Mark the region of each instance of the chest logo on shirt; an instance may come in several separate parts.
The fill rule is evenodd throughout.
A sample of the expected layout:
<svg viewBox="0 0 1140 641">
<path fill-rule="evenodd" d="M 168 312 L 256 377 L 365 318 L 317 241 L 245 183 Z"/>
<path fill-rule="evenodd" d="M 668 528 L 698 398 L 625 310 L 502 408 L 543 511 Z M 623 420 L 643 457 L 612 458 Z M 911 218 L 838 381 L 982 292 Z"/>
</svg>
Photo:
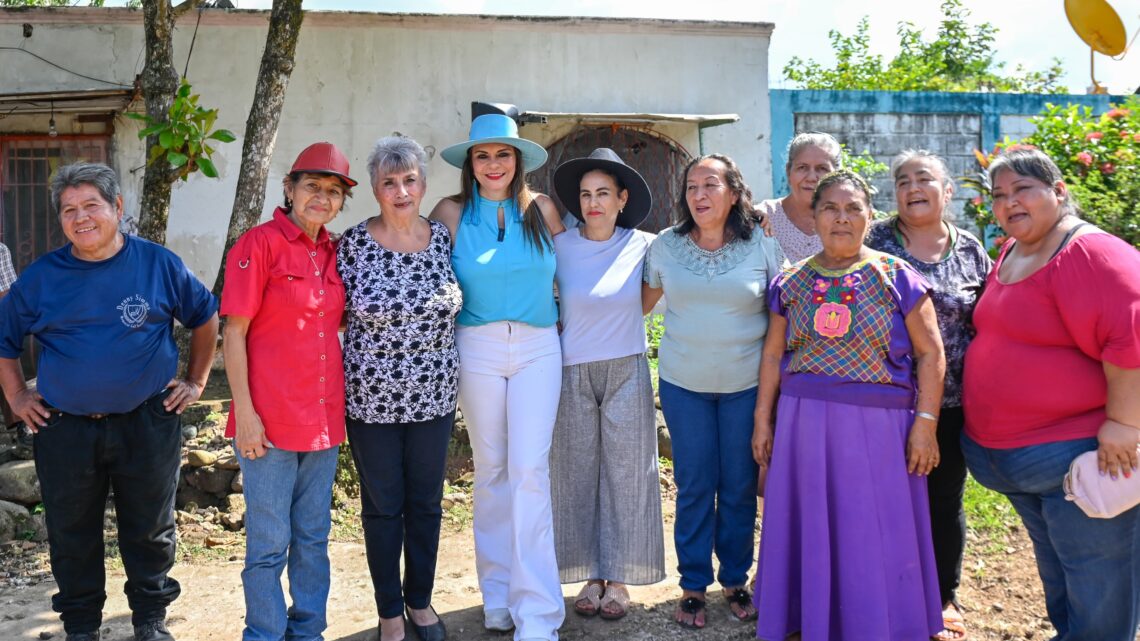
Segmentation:
<svg viewBox="0 0 1140 641">
<path fill-rule="evenodd" d="M 149 310 L 149 304 L 140 294 L 126 297 L 116 308 L 121 311 L 121 320 L 128 328 L 136 328 L 140 327 L 145 323 Z"/>
</svg>

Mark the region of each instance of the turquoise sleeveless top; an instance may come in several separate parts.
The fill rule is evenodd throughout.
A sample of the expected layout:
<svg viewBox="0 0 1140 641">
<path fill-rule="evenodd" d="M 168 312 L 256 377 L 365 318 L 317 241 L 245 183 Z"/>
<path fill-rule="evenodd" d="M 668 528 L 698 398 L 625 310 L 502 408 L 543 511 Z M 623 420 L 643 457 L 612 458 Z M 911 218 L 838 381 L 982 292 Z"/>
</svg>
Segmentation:
<svg viewBox="0 0 1140 641">
<path fill-rule="evenodd" d="M 474 201 L 464 204 L 457 232 L 451 262 L 463 294 L 463 306 L 455 322 L 461 325 L 476 326 L 498 321 L 522 322 L 537 327 L 548 327 L 555 324 L 558 316 L 553 295 L 553 286 L 556 261 L 552 248 L 543 246 L 541 253 L 526 237 L 517 200 L 492 201 L 480 197 L 476 187 Z M 504 209 L 504 229 L 501 236 L 497 218 L 499 205 Z"/>
</svg>

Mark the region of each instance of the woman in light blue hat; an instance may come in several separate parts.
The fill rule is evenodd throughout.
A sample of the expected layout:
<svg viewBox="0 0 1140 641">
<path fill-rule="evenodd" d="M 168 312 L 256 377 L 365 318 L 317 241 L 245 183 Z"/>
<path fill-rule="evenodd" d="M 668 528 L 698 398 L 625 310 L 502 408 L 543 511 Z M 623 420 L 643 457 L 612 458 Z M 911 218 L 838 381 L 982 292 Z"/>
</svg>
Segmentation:
<svg viewBox="0 0 1140 641">
<path fill-rule="evenodd" d="M 459 404 L 468 425 L 475 466 L 475 500 L 474 529 L 477 570 L 484 601 L 485 627 L 490 630 L 515 630 L 514 639 L 555 641 L 565 613 L 554 548 L 550 489 L 549 454 L 561 387 L 562 359 L 556 324 L 558 317 L 553 295 L 555 264 L 553 237 L 564 230 L 552 200 L 527 188 L 524 174 L 543 165 L 548 157 L 544 147 L 519 137 L 516 122 L 506 115 L 488 114 L 473 120 L 468 140 L 442 150 L 443 160 L 461 169 L 460 193 L 439 202 L 430 217 L 446 224 L 454 241 L 452 265 L 463 294 L 463 307 L 457 319 L 456 341 L 460 357 Z"/>
</svg>

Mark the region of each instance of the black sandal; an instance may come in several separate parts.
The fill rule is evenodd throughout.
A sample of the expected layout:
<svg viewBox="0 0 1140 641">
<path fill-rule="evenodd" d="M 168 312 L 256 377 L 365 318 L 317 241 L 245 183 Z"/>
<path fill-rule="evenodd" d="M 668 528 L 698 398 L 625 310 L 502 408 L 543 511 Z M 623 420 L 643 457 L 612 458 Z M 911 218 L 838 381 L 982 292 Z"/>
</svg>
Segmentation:
<svg viewBox="0 0 1140 641">
<path fill-rule="evenodd" d="M 706 626 L 696 624 L 696 616 L 705 610 L 706 603 L 705 600 L 695 597 L 685 597 L 678 604 L 678 610 L 683 613 L 692 615 L 692 622 L 688 622 L 681 620 L 675 620 L 678 624 L 685 628 L 692 629 L 702 629 Z"/>
<path fill-rule="evenodd" d="M 728 606 L 734 618 L 741 622 L 756 621 L 758 614 L 755 612 L 748 612 L 747 608 L 752 607 L 753 603 L 752 595 L 744 588 L 734 588 L 731 593 L 725 595 Z M 744 614 L 744 616 L 737 615 L 737 610 L 731 609 L 733 604 L 737 605 Z"/>
</svg>

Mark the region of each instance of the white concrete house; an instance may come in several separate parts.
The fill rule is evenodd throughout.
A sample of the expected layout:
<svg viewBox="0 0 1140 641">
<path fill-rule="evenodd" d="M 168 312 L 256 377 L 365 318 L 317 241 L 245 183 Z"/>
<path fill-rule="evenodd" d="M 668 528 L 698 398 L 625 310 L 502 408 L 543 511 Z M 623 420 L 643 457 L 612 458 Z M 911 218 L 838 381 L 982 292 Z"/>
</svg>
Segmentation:
<svg viewBox="0 0 1140 641">
<path fill-rule="evenodd" d="M 691 155 L 717 151 L 736 158 L 759 198 L 768 196 L 772 182 L 769 145 L 768 50 L 772 24 L 621 19 L 504 17 L 330 12 L 309 12 L 305 17 L 267 189 L 264 217 L 281 201 L 280 181 L 298 151 L 311 142 L 328 139 L 346 151 L 361 186 L 334 225 L 340 230 L 378 211 L 366 181 L 365 160 L 375 138 L 397 131 L 414 138 L 431 151 L 466 138 L 472 101 L 513 103 L 529 115 L 521 133 L 551 150 L 550 170 L 561 160 L 607 144 L 649 175 L 659 205 L 653 215 L 662 219 L 676 197 L 675 170 Z M 46 184 L 53 167 L 81 158 L 108 161 L 123 177 L 128 214 L 136 216 L 145 156 L 137 122 L 121 116 L 125 110 L 141 111 L 143 103 L 132 85 L 143 64 L 143 22 L 140 10 L 68 8 L 0 11 L 0 235 L 21 266 L 64 241 L 46 201 Z M 182 70 L 197 28 L 188 75 L 203 104 L 221 109 L 218 124 L 242 136 L 267 29 L 268 12 L 206 9 L 182 17 L 175 38 L 175 66 Z M 215 180 L 197 176 L 174 187 L 167 241 L 208 284 L 216 277 L 243 147 L 240 140 L 222 147 L 215 157 L 222 178 Z M 429 192 L 422 210 L 426 215 L 438 198 L 457 191 L 458 172 L 435 156 L 429 166 Z M 545 189 L 546 172 L 532 173 L 532 184 Z"/>
</svg>

